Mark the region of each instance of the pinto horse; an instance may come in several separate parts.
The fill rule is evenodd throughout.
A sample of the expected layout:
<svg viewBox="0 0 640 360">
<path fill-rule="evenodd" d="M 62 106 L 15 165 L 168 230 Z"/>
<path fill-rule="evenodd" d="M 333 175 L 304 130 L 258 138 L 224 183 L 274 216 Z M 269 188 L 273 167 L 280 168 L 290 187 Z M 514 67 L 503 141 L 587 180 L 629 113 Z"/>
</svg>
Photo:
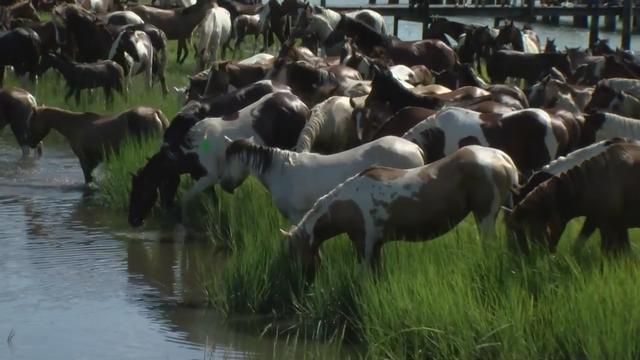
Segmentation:
<svg viewBox="0 0 640 360">
<path fill-rule="evenodd" d="M 128 9 L 141 17 L 145 22 L 153 25 L 164 31 L 168 40 L 178 40 L 177 61 L 181 65 L 188 56 L 188 48 L 187 43 L 195 27 L 204 19 L 208 12 L 214 5 L 213 0 L 198 0 L 195 4 L 189 7 L 180 9 L 160 9 L 142 5 L 137 5 Z"/>
<path fill-rule="evenodd" d="M 37 107 L 36 99 L 28 92 L 19 88 L 4 88 L 0 90 L 0 131 L 9 124 L 18 144 L 21 148 L 23 157 L 29 156 L 30 150 L 28 136 L 28 121 L 31 116 Z M 37 149 L 38 154 L 42 154 L 42 147 L 40 142 Z"/>
<path fill-rule="evenodd" d="M 69 143 L 74 153 L 78 158 L 87 184 L 93 181 L 92 171 L 104 159 L 105 151 L 117 151 L 123 140 L 128 136 L 136 136 L 141 137 L 160 133 L 168 127 L 168 121 L 161 111 L 153 108 L 145 107 L 137 107 L 114 116 L 110 115 L 104 115 L 88 112 L 74 112 L 52 107 L 41 106 L 35 110 L 29 121 L 29 131 L 28 144 L 33 148 L 37 147 L 40 143 L 49 133 L 53 129 L 63 135 Z"/>
<path fill-rule="evenodd" d="M 518 171 L 509 156 L 499 150 L 476 146 L 468 146 L 435 163 L 407 170 L 382 167 L 372 167 L 349 179 L 318 200 L 314 205 L 292 229 L 284 233 L 288 241 L 290 255 L 301 263 L 308 278 L 313 277 L 318 261 L 319 249 L 323 241 L 346 232 L 354 246 L 358 257 L 374 267 L 379 265 L 382 245 L 387 241 L 398 239 L 413 241 L 423 241 L 433 239 L 449 231 L 464 219 L 469 213 L 473 214 L 484 240 L 488 240 L 495 231 L 495 220 L 501 205 L 510 202 L 510 188 L 518 183 Z"/>
<path fill-rule="evenodd" d="M 403 137 L 420 145 L 426 153 L 427 163 L 432 162 L 455 152 L 458 148 L 471 144 L 475 144 L 499 149 L 506 152 L 513 160 L 523 174 L 528 175 L 545 165 L 558 156 L 566 154 L 569 135 L 567 130 L 562 123 L 554 122 L 548 113 L 539 109 L 528 109 L 516 111 L 504 115 L 496 114 L 484 114 L 470 110 L 456 107 L 452 107 L 444 109 L 410 129 Z"/>
<path fill-rule="evenodd" d="M 637 190 L 637 184 L 640 179 L 640 144 L 621 142 L 609 146 L 597 155 L 586 161 L 540 184 L 532 191 L 511 211 L 506 213 L 505 220 L 507 227 L 517 240 L 521 250 L 527 252 L 529 248 L 525 234 L 529 233 L 529 240 L 547 245 L 550 250 L 554 252 L 567 223 L 575 217 L 585 216 L 590 226 L 600 229 L 602 250 L 610 253 L 628 250 L 630 246 L 627 229 L 640 226 L 636 215 L 640 209 L 640 196 Z"/>
<path fill-rule="evenodd" d="M 532 30 L 528 29 L 522 30 L 518 29 L 512 21 L 510 21 L 500 29 L 500 30 L 494 41 L 494 48 L 499 49 L 506 45 L 511 45 L 513 50 L 527 53 L 536 54 L 541 53 L 541 48 L 539 40 L 536 34 Z"/>
<path fill-rule="evenodd" d="M 621 115 L 640 119 L 640 98 L 632 95 L 623 90 L 617 90 L 613 89 L 603 82 L 597 85 L 589 102 L 585 109 L 588 112 L 593 112 L 599 110 L 607 111 Z"/>
<path fill-rule="evenodd" d="M 598 112 L 584 115 L 584 121 L 581 125 L 581 137 L 580 146 L 584 147 L 599 141 L 617 137 L 622 137 L 634 140 L 640 141 L 640 120 L 633 118 L 626 117 L 611 113 L 603 112 Z"/>
<path fill-rule="evenodd" d="M 221 187 L 226 191 L 232 193 L 250 175 L 256 176 L 271 194 L 274 203 L 286 218 L 294 222 L 299 221 L 318 199 L 352 176 L 374 165 L 385 166 L 403 169 L 415 168 L 424 164 L 422 150 L 415 144 L 397 137 L 386 137 L 348 150 L 330 155 L 323 155 L 312 153 L 299 153 L 258 145 L 246 140 L 235 140 L 226 149 L 225 170 L 220 182 Z M 294 184 L 307 183 L 313 180 L 314 186 L 301 188 L 297 191 L 292 191 Z"/>
<path fill-rule="evenodd" d="M 304 103 L 289 91 L 279 91 L 267 95 L 237 112 L 223 117 L 211 117 L 200 121 L 194 116 L 185 118 L 180 121 L 172 123 L 172 127 L 179 127 L 175 130 L 169 129 L 173 135 L 149 161 L 132 179 L 132 191 L 130 196 L 129 223 L 133 226 L 140 226 L 155 204 L 160 188 L 163 205 L 170 206 L 176 193 L 181 174 L 189 174 L 197 181 L 182 198 L 182 212 L 186 214 L 186 206 L 193 197 L 218 182 L 224 170 L 226 143 L 223 137 L 240 138 L 252 138 L 258 143 L 281 148 L 293 148 L 295 141 L 309 114 L 309 110 Z"/>
</svg>

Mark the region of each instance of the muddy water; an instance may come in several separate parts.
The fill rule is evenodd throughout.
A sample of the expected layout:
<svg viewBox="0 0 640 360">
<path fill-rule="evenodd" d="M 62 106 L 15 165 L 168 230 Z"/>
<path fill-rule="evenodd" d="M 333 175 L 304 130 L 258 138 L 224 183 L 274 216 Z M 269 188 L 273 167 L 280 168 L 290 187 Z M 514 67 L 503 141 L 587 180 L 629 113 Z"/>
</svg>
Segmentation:
<svg viewBox="0 0 640 360">
<path fill-rule="evenodd" d="M 201 359 L 234 358 L 299 358 L 302 353 L 333 359 L 338 354 L 319 345 L 305 346 L 274 345 L 273 339 L 256 337 L 259 332 L 235 321 L 223 321 L 203 306 L 195 270 L 199 255 L 206 254 L 211 250 L 205 242 L 175 243 L 170 235 L 152 231 L 140 232 L 128 230 L 122 214 L 108 212 L 95 205 L 95 200 L 83 196 L 82 175 L 75 158 L 64 146 L 46 146 L 44 158 L 37 161 L 18 161 L 19 151 L 10 138 L 0 136 L 0 359 Z"/>
</svg>

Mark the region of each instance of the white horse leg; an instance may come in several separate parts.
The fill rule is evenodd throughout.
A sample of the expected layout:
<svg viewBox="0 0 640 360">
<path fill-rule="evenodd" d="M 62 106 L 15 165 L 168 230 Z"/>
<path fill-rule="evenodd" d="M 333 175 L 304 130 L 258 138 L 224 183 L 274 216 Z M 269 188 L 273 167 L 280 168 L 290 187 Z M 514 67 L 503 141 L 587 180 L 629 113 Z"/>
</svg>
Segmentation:
<svg viewBox="0 0 640 360">
<path fill-rule="evenodd" d="M 153 55 L 151 55 L 150 58 L 148 66 L 146 70 L 146 75 L 147 85 L 149 89 L 152 89 L 153 85 Z"/>
<path fill-rule="evenodd" d="M 182 221 L 186 220 L 187 210 L 187 206 L 190 201 L 197 195 L 202 192 L 215 183 L 215 180 L 207 176 L 205 176 L 196 181 L 196 182 L 183 196 L 181 201 L 182 215 Z"/>
</svg>

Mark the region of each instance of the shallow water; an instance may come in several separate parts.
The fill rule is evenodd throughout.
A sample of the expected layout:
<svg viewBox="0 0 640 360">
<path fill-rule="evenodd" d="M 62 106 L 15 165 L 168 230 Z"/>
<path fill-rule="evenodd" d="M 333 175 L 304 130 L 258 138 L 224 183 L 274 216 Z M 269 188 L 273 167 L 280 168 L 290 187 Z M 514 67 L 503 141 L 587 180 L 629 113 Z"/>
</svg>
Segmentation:
<svg viewBox="0 0 640 360">
<path fill-rule="evenodd" d="M 290 346 L 277 344 L 270 337 L 258 338 L 259 328 L 247 329 L 247 323 L 238 321 L 223 321 L 203 305 L 203 296 L 198 287 L 196 268 L 200 254 L 215 262 L 207 242 L 174 242 L 171 235 L 156 231 L 132 231 L 126 225 L 124 215 L 105 211 L 83 195 L 82 174 L 75 158 L 63 145 L 45 147 L 44 157 L 37 161 L 19 161 L 19 150 L 8 136 L 0 137 L 0 282 L 0 359 L 202 359 L 225 358 L 299 358 L 303 354 L 315 354 L 311 357 L 336 358 L 337 352 L 318 344 Z"/>
</svg>

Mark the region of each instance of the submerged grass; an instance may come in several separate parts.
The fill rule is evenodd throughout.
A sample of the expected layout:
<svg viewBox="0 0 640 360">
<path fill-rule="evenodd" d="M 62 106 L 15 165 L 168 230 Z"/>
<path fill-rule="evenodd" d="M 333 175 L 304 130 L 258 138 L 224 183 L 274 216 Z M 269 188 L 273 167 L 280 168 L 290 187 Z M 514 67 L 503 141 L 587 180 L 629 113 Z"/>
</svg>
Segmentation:
<svg viewBox="0 0 640 360">
<path fill-rule="evenodd" d="M 410 358 L 592 358 L 623 359 L 640 357 L 640 288 L 635 284 L 640 275 L 637 253 L 612 259 L 602 257 L 595 238 L 582 255 L 570 255 L 568 243 L 576 236 L 579 222 L 570 224 L 557 254 L 550 255 L 543 252 L 524 258 L 508 252 L 503 232 L 492 242 L 481 244 L 472 221 L 468 219 L 451 232 L 433 241 L 421 243 L 388 243 L 384 249 L 384 266 L 378 275 L 357 263 L 350 242 L 343 236 L 324 243 L 322 265 L 313 284 L 304 286 L 296 266 L 287 256 L 278 229 L 290 226 L 272 205 L 269 194 L 255 181 L 248 181 L 232 195 L 221 193 L 217 202 L 208 194 L 203 194 L 189 209 L 189 224 L 205 230 L 211 240 L 232 249 L 222 269 L 217 266 L 202 266 L 201 280 L 212 305 L 225 315 L 257 314 L 297 321 L 300 325 L 295 333 L 336 342 L 350 341 L 362 345 L 364 357 L 397 359 Z M 131 172 L 135 172 L 160 145 L 158 137 L 139 141 L 127 140 L 118 153 L 108 154 L 98 183 L 100 198 L 105 206 L 123 210 L 127 209 Z M 158 88 L 148 90 L 137 80 L 127 103 L 118 97 L 114 109 L 105 110 L 100 91 L 92 103 L 64 104 L 63 81 L 54 74 L 47 74 L 34 92 L 41 104 L 78 110 L 115 113 L 138 104 L 162 109 L 170 119 L 180 106 L 174 96 L 163 98 Z M 184 86 L 186 75 L 194 70 L 191 60 L 184 66 L 175 65 L 173 50 L 169 56 L 168 82 L 170 86 Z M 295 336 L 274 326 L 277 343 Z"/>
</svg>

